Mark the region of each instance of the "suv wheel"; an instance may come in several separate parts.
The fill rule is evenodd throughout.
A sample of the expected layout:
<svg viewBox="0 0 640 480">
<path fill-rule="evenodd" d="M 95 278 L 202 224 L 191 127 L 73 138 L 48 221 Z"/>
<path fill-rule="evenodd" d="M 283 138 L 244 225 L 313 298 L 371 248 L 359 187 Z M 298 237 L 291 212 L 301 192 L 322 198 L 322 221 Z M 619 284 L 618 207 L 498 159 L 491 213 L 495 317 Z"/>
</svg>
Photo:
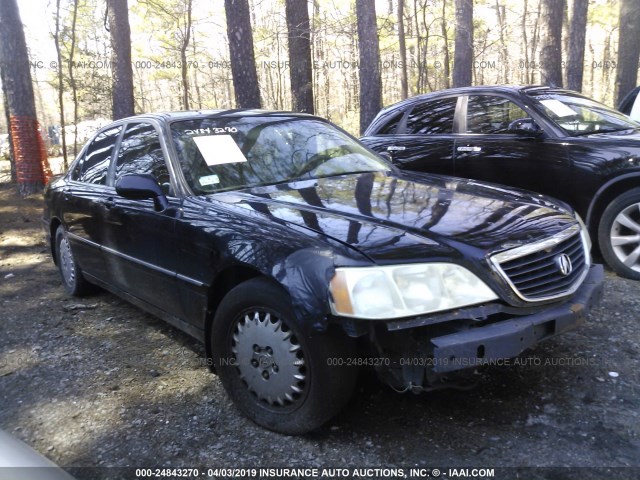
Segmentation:
<svg viewBox="0 0 640 480">
<path fill-rule="evenodd" d="M 613 270 L 621 276 L 632 279 L 640 280 L 640 188 L 636 188 L 625 193 L 616 198 L 605 210 L 600 222 L 598 233 L 598 238 L 602 254 L 606 261 Z"/>
<path fill-rule="evenodd" d="M 211 339 L 214 365 L 224 387 L 235 404 L 244 414 L 257 424 L 280 433 L 294 435 L 308 432 L 320 426 L 338 413 L 348 401 L 355 386 L 356 369 L 336 365 L 332 358 L 344 358 L 350 351 L 351 343 L 345 335 L 333 335 L 323 332 L 304 335 L 297 322 L 288 295 L 278 286 L 265 278 L 256 278 L 243 283 L 231 290 L 222 301 L 214 318 Z"/>
</svg>

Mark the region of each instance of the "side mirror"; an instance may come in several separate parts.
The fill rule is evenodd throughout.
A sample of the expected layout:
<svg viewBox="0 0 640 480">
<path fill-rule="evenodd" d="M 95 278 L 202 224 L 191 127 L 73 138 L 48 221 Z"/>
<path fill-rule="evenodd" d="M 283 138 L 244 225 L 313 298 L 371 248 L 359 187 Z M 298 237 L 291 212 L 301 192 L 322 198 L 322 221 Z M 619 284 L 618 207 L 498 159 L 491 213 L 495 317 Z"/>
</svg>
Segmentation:
<svg viewBox="0 0 640 480">
<path fill-rule="evenodd" d="M 542 130 L 536 123 L 533 119 L 529 118 L 522 118 L 514 121 L 509 124 L 508 131 L 510 133 L 515 133 L 520 135 L 533 136 L 537 136 L 542 134 Z"/>
<path fill-rule="evenodd" d="M 169 205 L 168 201 L 162 189 L 153 176 L 149 174 L 131 174 L 123 175 L 116 183 L 115 188 L 118 195 L 128 199 L 134 200 L 153 199 L 156 210 L 161 211 L 166 209 Z"/>
</svg>

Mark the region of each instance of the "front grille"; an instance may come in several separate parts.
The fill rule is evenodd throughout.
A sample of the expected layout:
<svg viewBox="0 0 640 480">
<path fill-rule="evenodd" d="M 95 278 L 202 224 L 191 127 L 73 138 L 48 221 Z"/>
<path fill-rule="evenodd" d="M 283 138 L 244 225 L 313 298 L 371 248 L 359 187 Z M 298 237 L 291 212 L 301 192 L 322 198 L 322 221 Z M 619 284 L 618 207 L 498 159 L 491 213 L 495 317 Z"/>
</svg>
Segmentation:
<svg viewBox="0 0 640 480">
<path fill-rule="evenodd" d="M 499 253 L 491 257 L 491 261 L 498 271 L 520 297 L 525 300 L 532 301 L 539 301 L 553 299 L 571 294 L 577 289 L 587 273 L 589 262 L 579 226 L 574 226 L 546 240 Z M 568 256 L 571 262 L 571 271 L 567 274 L 562 273 L 559 259 L 563 254 Z M 565 262 L 565 268 L 569 265 Z"/>
</svg>

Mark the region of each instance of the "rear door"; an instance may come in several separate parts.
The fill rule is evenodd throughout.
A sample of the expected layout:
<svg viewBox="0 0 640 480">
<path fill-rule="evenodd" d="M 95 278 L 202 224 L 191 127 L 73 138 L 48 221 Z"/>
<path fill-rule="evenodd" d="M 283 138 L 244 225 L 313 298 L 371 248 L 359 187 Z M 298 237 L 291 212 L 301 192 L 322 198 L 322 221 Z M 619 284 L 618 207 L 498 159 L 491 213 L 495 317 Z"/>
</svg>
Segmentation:
<svg viewBox="0 0 640 480">
<path fill-rule="evenodd" d="M 526 109 L 508 98 L 497 95 L 471 95 L 462 99 L 460 107 L 461 120 L 459 124 L 459 132 L 455 144 L 454 172 L 456 176 L 482 180 L 530 190 L 556 196 L 566 188 L 566 183 L 569 177 L 571 165 L 568 147 L 564 142 L 541 131 L 525 131 L 520 128 L 525 123 L 531 127 L 535 122 Z"/>
<path fill-rule="evenodd" d="M 61 210 L 64 224 L 68 232 L 68 237 L 77 261 L 85 273 L 104 280 L 105 274 L 105 267 L 101 247 L 103 239 L 102 220 L 104 214 L 103 205 L 106 198 L 113 195 L 114 189 L 107 185 L 108 172 L 115 145 L 122 130 L 122 126 L 116 126 L 98 133 L 83 153 L 70 174 L 70 180 L 63 189 Z"/>
<path fill-rule="evenodd" d="M 387 130 L 383 129 L 374 137 L 366 137 L 362 140 L 376 151 L 389 153 L 394 163 L 403 169 L 414 170 L 431 173 L 452 174 L 453 170 L 455 137 L 454 132 L 454 121 L 458 96 L 453 96 L 429 100 L 413 105 L 399 121 L 395 128 Z"/>
<path fill-rule="evenodd" d="M 162 211 L 156 210 L 153 200 L 130 200 L 113 193 L 106 201 L 107 212 L 105 218 L 103 249 L 112 283 L 126 293 L 144 301 L 174 316 L 182 317 L 182 310 L 176 280 L 176 269 L 178 261 L 178 241 L 175 227 L 176 219 L 180 214 L 180 201 L 173 196 L 173 186 L 167 165 L 159 131 L 151 123 L 129 123 L 124 132 L 114 163 L 114 186 L 124 174 L 152 174 L 168 196 L 169 207 Z"/>
</svg>

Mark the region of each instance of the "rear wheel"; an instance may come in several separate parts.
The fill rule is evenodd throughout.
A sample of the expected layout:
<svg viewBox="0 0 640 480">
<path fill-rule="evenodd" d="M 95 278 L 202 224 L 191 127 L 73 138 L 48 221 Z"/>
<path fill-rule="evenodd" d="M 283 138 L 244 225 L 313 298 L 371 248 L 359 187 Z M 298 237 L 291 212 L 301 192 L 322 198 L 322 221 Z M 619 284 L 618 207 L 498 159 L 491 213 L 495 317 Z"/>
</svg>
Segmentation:
<svg viewBox="0 0 640 480">
<path fill-rule="evenodd" d="M 599 227 L 598 236 L 601 252 L 608 265 L 621 276 L 633 279 L 640 280 L 640 187 L 629 191 L 619 196 L 607 207 L 602 216 Z"/>
<path fill-rule="evenodd" d="M 354 369 L 337 365 L 335 358 L 344 358 L 350 351 L 351 344 L 347 336 L 322 333 L 304 334 L 297 322 L 287 294 L 278 286 L 263 277 L 245 282 L 231 290 L 220 304 L 213 322 L 211 342 L 216 370 L 231 399 L 244 414 L 257 424 L 277 432 L 292 435 L 306 433 L 320 426 L 338 413 L 348 401 L 355 386 L 356 374 Z"/>
<path fill-rule="evenodd" d="M 83 296 L 92 292 L 93 287 L 84 277 L 81 269 L 76 262 L 66 233 L 63 227 L 59 226 L 56 232 L 56 247 L 57 263 L 64 287 L 68 293 L 74 296 Z"/>
</svg>

